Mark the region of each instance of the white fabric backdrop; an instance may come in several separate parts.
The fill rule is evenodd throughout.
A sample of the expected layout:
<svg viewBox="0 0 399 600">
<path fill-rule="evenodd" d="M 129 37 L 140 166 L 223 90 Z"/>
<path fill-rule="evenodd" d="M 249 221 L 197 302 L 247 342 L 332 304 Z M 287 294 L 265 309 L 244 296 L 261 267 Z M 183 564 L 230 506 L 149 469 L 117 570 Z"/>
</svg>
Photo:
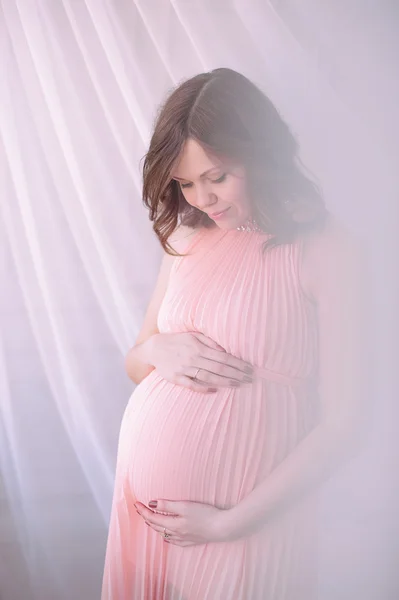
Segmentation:
<svg viewBox="0 0 399 600">
<path fill-rule="evenodd" d="M 242 70 L 266 91 L 299 136 L 304 159 L 323 186 L 328 205 L 362 235 L 372 240 L 373 281 L 369 284 L 376 310 L 376 426 L 367 459 L 332 482 L 327 495 L 330 530 L 326 532 L 322 576 L 323 598 L 393 598 L 397 589 L 393 574 L 398 526 L 389 512 L 396 461 L 390 441 L 395 422 L 390 372 L 393 364 L 392 319 L 396 290 L 392 279 L 397 235 L 396 175 L 393 168 L 398 156 L 398 83 L 394 67 L 398 50 L 398 6 L 394 1 L 324 0 L 0 0 L 0 286 L 0 467 L 0 600 L 93 600 L 99 597 L 120 418 L 133 387 L 123 372 L 123 356 L 135 340 L 158 269 L 160 251 L 140 200 L 140 160 L 145 152 L 156 107 L 171 87 L 184 78 L 221 65 Z M 334 550 L 340 552 L 341 560 L 329 561 Z"/>
</svg>

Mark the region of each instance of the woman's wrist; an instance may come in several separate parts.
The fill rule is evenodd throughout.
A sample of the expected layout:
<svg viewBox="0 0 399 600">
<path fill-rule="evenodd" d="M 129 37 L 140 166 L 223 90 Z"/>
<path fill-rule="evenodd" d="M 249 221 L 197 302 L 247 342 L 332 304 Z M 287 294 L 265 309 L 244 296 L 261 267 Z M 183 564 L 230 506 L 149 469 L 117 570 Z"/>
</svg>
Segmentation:
<svg viewBox="0 0 399 600">
<path fill-rule="evenodd" d="M 218 521 L 216 525 L 218 537 L 223 541 L 233 541 L 251 535 L 256 530 L 254 526 L 251 529 L 250 523 L 247 523 L 242 514 L 239 514 L 235 509 L 236 507 L 224 510 L 221 510 Z"/>
<path fill-rule="evenodd" d="M 265 511 L 262 515 L 257 517 L 253 513 L 249 513 L 240 503 L 231 508 L 221 511 L 220 518 L 217 525 L 220 539 L 224 541 L 232 541 L 248 537 L 259 531 L 267 521 L 268 517 Z"/>
<path fill-rule="evenodd" d="M 142 345 L 142 358 L 144 362 L 154 368 L 154 356 L 155 346 L 161 335 L 160 333 L 156 333 L 149 337 Z"/>
<path fill-rule="evenodd" d="M 125 368 L 128 375 L 137 385 L 154 369 L 154 338 L 161 334 L 155 334 L 143 342 L 139 343 L 131 348 L 125 358 Z"/>
</svg>

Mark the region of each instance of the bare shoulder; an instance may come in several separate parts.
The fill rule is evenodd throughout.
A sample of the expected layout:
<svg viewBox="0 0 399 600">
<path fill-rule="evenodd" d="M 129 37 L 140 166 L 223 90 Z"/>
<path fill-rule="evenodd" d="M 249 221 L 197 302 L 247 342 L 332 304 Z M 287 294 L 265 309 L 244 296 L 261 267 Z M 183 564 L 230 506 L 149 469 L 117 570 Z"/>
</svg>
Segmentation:
<svg viewBox="0 0 399 600">
<path fill-rule="evenodd" d="M 195 228 L 189 227 L 185 225 L 180 225 L 171 235 L 168 241 L 170 245 L 176 252 L 180 253 L 184 253 L 185 251 L 191 243 L 193 239 L 200 230 L 199 228 Z"/>
<path fill-rule="evenodd" d="M 331 216 L 323 228 L 308 235 L 305 240 L 301 276 L 303 287 L 311 297 L 316 298 L 325 292 L 330 294 L 332 289 L 342 289 L 342 286 L 351 286 L 360 281 L 359 277 L 363 274 L 366 266 L 366 243 L 358 237 L 336 218 Z"/>
</svg>

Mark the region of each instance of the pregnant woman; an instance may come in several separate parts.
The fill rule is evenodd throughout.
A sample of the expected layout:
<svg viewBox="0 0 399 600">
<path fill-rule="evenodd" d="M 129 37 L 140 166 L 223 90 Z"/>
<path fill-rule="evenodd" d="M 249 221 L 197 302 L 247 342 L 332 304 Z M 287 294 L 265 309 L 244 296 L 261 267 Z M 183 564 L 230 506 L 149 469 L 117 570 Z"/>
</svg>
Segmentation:
<svg viewBox="0 0 399 600">
<path fill-rule="evenodd" d="M 160 110 L 145 162 L 143 195 L 155 231 L 165 251 L 159 277 L 137 343 L 126 356 L 127 373 L 137 385 L 124 414 L 120 434 L 115 485 L 103 583 L 102 600 L 310 600 L 317 597 L 317 493 L 321 483 L 359 444 L 362 399 L 361 342 L 362 319 L 361 254 L 344 229 L 326 212 L 319 191 L 301 169 L 295 139 L 268 98 L 244 76 L 227 68 L 195 76 L 175 89 Z"/>
</svg>

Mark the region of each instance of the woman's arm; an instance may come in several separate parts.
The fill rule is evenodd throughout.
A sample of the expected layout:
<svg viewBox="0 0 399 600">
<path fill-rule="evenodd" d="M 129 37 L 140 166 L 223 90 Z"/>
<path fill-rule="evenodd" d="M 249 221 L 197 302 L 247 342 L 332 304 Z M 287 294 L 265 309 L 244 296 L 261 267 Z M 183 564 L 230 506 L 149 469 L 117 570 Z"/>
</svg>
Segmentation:
<svg viewBox="0 0 399 600">
<path fill-rule="evenodd" d="M 129 351 L 125 359 L 125 368 L 129 377 L 134 383 L 139 384 L 154 368 L 150 363 L 150 350 L 151 338 L 159 332 L 157 325 L 158 312 L 166 291 L 172 262 L 175 257 L 165 254 L 162 260 L 161 266 L 156 285 L 145 315 L 143 324 L 135 344 Z"/>
<path fill-rule="evenodd" d="M 165 253 L 162 260 L 160 270 L 154 290 L 144 318 L 143 324 L 134 346 L 128 352 L 125 359 L 125 369 L 129 377 L 134 383 L 139 384 L 145 377 L 149 375 L 154 368 L 150 361 L 151 351 L 151 341 L 154 335 L 159 334 L 157 323 L 159 310 L 167 288 L 171 268 L 175 257 Z M 172 235 L 169 241 L 173 248 L 180 253 L 184 253 L 185 249 L 190 242 L 196 230 L 181 225 Z"/>
<path fill-rule="evenodd" d="M 319 391 L 321 407 L 321 416 L 317 426 L 273 472 L 242 501 L 230 510 L 222 511 L 219 526 L 234 537 L 249 534 L 301 495 L 311 492 L 315 486 L 328 477 L 336 467 L 352 454 L 362 439 L 365 429 L 364 424 L 368 403 L 367 369 L 366 360 L 368 343 L 366 334 L 368 318 L 366 297 L 371 293 L 366 287 L 365 262 L 364 251 L 338 226 L 332 223 L 324 232 L 317 235 L 307 243 L 303 266 L 303 285 L 317 304 L 319 336 Z"/>
</svg>

